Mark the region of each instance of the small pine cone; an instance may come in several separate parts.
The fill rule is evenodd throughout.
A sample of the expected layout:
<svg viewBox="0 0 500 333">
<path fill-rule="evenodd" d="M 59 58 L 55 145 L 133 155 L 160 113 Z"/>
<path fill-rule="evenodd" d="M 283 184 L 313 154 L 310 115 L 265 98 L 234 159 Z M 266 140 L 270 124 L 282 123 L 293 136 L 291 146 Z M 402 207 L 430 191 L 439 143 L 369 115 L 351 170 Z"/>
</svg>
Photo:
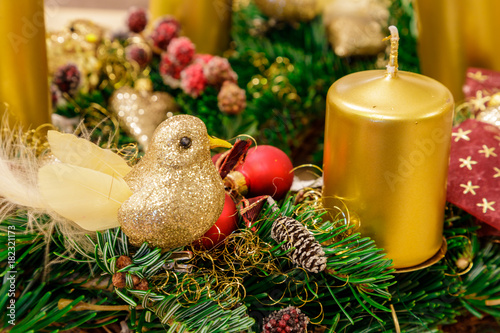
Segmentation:
<svg viewBox="0 0 500 333">
<path fill-rule="evenodd" d="M 69 95 L 73 95 L 76 91 L 80 83 L 80 72 L 75 64 L 70 64 L 59 67 L 54 74 L 53 81 L 60 91 L 64 93 L 68 93 Z"/>
<path fill-rule="evenodd" d="M 116 267 L 119 269 L 121 269 L 128 266 L 132 264 L 132 261 L 130 257 L 123 255 L 119 257 L 116 262 Z"/>
<path fill-rule="evenodd" d="M 126 274 L 122 272 L 117 272 L 119 273 L 115 273 L 112 278 L 112 282 L 115 287 L 121 289 L 119 288 L 124 288 L 126 285 Z"/>
<path fill-rule="evenodd" d="M 246 95 L 245 90 L 241 89 L 234 83 L 230 81 L 225 81 L 218 95 L 218 106 L 221 112 L 232 115 L 236 115 L 241 113 L 246 107 Z"/>
<path fill-rule="evenodd" d="M 129 30 L 135 33 L 139 33 L 143 31 L 145 28 L 148 22 L 148 20 L 146 12 L 143 8 L 132 7 L 129 11 L 129 17 L 128 15 L 127 23 Z"/>
<path fill-rule="evenodd" d="M 134 283 L 134 289 L 138 290 L 147 291 L 149 288 L 149 284 L 147 280 L 143 278 L 144 279 L 139 279 L 141 280 L 137 283 Z"/>
<path fill-rule="evenodd" d="M 295 249 L 288 253 L 288 255 L 294 263 L 313 273 L 318 273 L 322 271 L 326 268 L 326 261 L 327 259 L 321 246 L 310 233 L 305 226 L 295 219 L 288 217 L 279 217 L 273 224 L 271 232 L 271 236 L 276 242 L 280 243 L 286 240 L 282 247 L 285 251 L 295 246 Z"/>
<path fill-rule="evenodd" d="M 132 275 L 131 273 L 132 281 L 134 286 L 138 284 L 139 284 L 141 279 L 136 275 Z"/>
<path fill-rule="evenodd" d="M 292 306 L 287 307 L 287 308 L 277 311 L 272 312 L 269 316 L 265 318 L 263 322 L 264 324 L 262 333 L 273 333 L 277 332 L 290 333 L 307 333 L 307 325 L 309 322 L 309 318 L 303 313 L 298 309 Z"/>
</svg>

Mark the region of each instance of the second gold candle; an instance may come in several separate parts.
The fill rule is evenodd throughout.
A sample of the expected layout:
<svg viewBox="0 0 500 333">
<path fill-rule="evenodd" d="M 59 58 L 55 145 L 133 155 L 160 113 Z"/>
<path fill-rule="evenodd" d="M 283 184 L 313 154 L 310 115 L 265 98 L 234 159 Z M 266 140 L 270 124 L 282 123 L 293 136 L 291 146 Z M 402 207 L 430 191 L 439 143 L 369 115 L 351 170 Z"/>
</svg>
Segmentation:
<svg viewBox="0 0 500 333">
<path fill-rule="evenodd" d="M 422 75 L 406 72 L 389 73 L 381 69 L 354 73 L 340 79 L 333 84 L 328 92 L 325 137 L 323 202 L 334 216 L 338 213 L 337 207 L 350 214 L 351 220 L 359 225 L 359 232 L 374 239 L 378 247 L 384 249 L 396 268 L 407 268 L 420 264 L 435 255 L 442 245 L 442 233 L 453 110 L 453 98 L 448 89 L 438 82 Z"/>
<path fill-rule="evenodd" d="M 181 24 L 183 34 L 191 39 L 195 45 L 198 53 L 221 54 L 229 47 L 232 9 L 232 0 L 150 0 L 150 10 L 153 20 L 164 15 L 172 15 L 178 19 Z"/>
</svg>

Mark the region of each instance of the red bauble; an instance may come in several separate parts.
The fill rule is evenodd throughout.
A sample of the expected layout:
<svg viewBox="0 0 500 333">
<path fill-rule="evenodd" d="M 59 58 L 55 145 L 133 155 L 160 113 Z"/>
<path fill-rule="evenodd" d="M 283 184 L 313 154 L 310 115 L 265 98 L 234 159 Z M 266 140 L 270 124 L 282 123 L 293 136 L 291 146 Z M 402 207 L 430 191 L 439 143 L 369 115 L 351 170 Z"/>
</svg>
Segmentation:
<svg viewBox="0 0 500 333">
<path fill-rule="evenodd" d="M 234 170 L 240 172 L 245 178 L 246 186 L 249 188 L 246 197 L 253 197 L 263 195 L 270 195 L 276 200 L 282 199 L 290 189 L 292 184 L 294 175 L 292 171 L 293 166 L 288 156 L 281 150 L 275 147 L 267 145 L 262 145 L 249 149 L 244 163 Z"/>
<path fill-rule="evenodd" d="M 201 245 L 205 249 L 210 249 L 216 245 L 220 243 L 237 228 L 238 219 L 238 215 L 235 204 L 229 195 L 225 193 L 225 202 L 223 210 L 219 218 L 215 224 L 208 230 L 200 240 L 195 241 L 194 245 L 197 246 Z"/>
</svg>

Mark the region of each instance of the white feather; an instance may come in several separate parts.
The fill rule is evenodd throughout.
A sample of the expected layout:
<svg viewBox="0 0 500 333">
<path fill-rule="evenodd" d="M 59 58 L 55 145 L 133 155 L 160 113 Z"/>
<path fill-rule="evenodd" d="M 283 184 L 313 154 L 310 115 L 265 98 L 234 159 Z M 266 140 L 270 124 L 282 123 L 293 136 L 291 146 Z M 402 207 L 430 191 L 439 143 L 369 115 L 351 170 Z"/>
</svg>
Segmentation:
<svg viewBox="0 0 500 333">
<path fill-rule="evenodd" d="M 64 163 L 57 163 L 43 166 L 38 173 L 38 179 L 40 192 L 50 208 L 62 216 L 76 223 L 84 229 L 92 231 L 102 230 L 119 226 L 117 218 L 118 210 L 123 202 L 129 198 L 132 192 L 122 177 L 114 177 L 102 172 Z"/>
<path fill-rule="evenodd" d="M 2 197 L 2 210 L 5 210 L 9 204 L 36 208 L 44 208 L 43 201 L 37 187 L 37 172 L 39 165 L 39 161 L 33 149 L 25 145 L 20 138 L 22 137 L 22 132 L 11 131 L 2 124 L 2 132 L 0 136 L 0 197 Z"/>
<path fill-rule="evenodd" d="M 85 139 L 77 137 L 71 134 L 65 134 L 51 130 L 47 135 L 50 146 L 52 152 L 61 162 L 78 166 L 95 170 L 114 176 L 124 177 L 131 169 L 123 158 L 109 150 L 103 149 L 91 142 Z"/>
</svg>

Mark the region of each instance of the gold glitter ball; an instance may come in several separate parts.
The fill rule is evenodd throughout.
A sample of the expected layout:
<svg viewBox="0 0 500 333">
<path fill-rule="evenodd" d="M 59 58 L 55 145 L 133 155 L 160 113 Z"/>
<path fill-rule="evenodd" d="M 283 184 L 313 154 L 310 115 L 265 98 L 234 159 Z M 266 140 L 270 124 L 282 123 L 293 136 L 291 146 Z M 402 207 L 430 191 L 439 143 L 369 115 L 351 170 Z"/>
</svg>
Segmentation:
<svg viewBox="0 0 500 333">
<path fill-rule="evenodd" d="M 224 206 L 225 192 L 221 178 L 211 160 L 209 137 L 204 123 L 196 117 L 185 115 L 178 115 L 170 118 L 160 124 L 154 133 L 147 153 L 125 178 L 127 183 L 134 193 L 119 209 L 118 218 L 122 228 L 132 244 L 138 246 L 145 242 L 152 246 L 170 249 L 186 245 L 200 238 L 218 219 Z"/>
</svg>

